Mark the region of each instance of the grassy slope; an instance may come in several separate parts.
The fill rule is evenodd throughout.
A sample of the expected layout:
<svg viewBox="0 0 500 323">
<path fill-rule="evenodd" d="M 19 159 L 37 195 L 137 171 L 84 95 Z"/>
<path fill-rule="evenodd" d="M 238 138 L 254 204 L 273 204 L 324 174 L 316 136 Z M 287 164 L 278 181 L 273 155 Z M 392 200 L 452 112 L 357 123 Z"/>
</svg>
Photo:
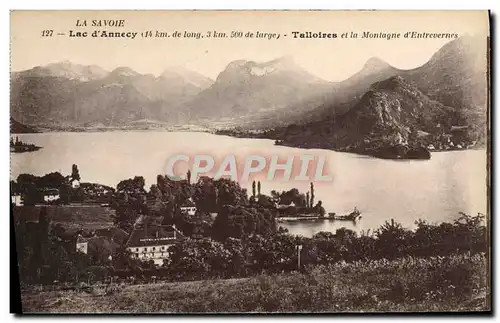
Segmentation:
<svg viewBox="0 0 500 323">
<path fill-rule="evenodd" d="M 92 313 L 101 312 L 134 312 L 138 313 L 157 312 L 183 313 L 204 312 L 360 312 L 439 311 L 483 311 L 488 309 L 487 262 L 484 256 L 459 255 L 459 256 L 422 259 L 407 258 L 402 260 L 361 262 L 349 264 L 341 263 L 328 267 L 317 267 L 305 273 L 295 273 L 276 275 L 265 275 L 244 279 L 217 280 L 125 286 L 116 286 L 106 296 L 103 289 L 95 288 L 90 292 L 74 291 L 24 292 L 22 299 L 24 312 Z"/>
<path fill-rule="evenodd" d="M 113 218 L 114 210 L 106 207 L 94 206 L 47 206 L 47 211 L 52 223 L 52 224 L 61 223 L 66 228 L 75 228 L 92 229 L 108 227 L 113 224 Z M 36 206 L 23 206 L 21 207 L 14 207 L 13 214 L 15 218 L 20 218 L 26 221 L 37 221 L 42 207 Z"/>
</svg>

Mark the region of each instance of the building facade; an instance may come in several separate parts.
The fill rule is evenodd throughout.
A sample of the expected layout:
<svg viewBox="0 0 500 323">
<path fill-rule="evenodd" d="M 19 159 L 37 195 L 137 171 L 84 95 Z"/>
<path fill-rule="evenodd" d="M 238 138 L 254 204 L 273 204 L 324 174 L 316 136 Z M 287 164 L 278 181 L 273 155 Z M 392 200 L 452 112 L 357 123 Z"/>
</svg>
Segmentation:
<svg viewBox="0 0 500 323">
<path fill-rule="evenodd" d="M 22 206 L 24 205 L 22 195 L 20 194 L 13 194 L 11 197 L 11 202 L 16 206 Z"/>
<path fill-rule="evenodd" d="M 192 216 L 196 214 L 197 209 L 194 203 L 191 199 L 189 199 L 182 205 L 180 207 L 181 212 L 185 213 Z"/>
<path fill-rule="evenodd" d="M 165 260 L 169 258 L 168 248 L 178 243 L 184 239 L 184 236 L 173 226 L 164 226 L 146 227 L 137 229 L 134 229 L 126 245 L 126 249 L 131 253 L 132 257 L 145 261 L 152 260 L 155 265 L 161 266 Z"/>
</svg>

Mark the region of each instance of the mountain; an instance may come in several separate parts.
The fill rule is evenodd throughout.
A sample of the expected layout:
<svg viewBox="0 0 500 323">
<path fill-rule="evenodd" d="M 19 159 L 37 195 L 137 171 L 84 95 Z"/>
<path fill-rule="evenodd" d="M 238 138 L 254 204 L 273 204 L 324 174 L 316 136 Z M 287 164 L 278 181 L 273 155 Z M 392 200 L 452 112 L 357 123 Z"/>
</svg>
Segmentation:
<svg viewBox="0 0 500 323">
<path fill-rule="evenodd" d="M 429 133 L 436 133 L 440 127 L 449 126 L 447 116 L 452 109 L 440 103 L 429 98 L 413 85 L 399 76 L 395 76 L 383 81 L 373 84 L 370 88 L 348 112 L 339 116 L 333 116 L 327 119 L 303 125 L 289 126 L 281 135 L 282 144 L 291 146 L 325 148 L 352 151 L 361 147 L 365 149 L 369 147 L 388 146 L 407 144 L 411 139 L 411 135 L 419 131 Z"/>
<path fill-rule="evenodd" d="M 234 61 L 227 65 L 214 81 L 195 72 L 180 67 L 167 69 L 159 76 L 139 73 L 127 67 L 120 67 L 108 72 L 96 66 L 86 66 L 65 62 L 51 64 L 11 74 L 11 115 L 23 124 L 48 127 L 71 126 L 85 127 L 97 125 L 110 126 L 125 125 L 141 120 L 171 124 L 205 124 L 213 127 L 216 121 L 217 125 L 242 126 L 242 128 L 275 129 L 279 132 L 288 125 L 292 124 L 306 129 L 310 125 L 338 120 L 358 106 L 368 91 L 373 91 L 372 85 L 397 76 L 418 90 L 430 100 L 439 102 L 446 107 L 447 125 L 467 127 L 474 133 L 484 132 L 486 123 L 487 89 L 487 43 L 485 38 L 465 36 L 449 42 L 436 52 L 426 64 L 411 70 L 400 70 L 378 58 L 370 58 L 358 72 L 341 82 L 327 82 L 304 70 L 292 58 L 287 56 L 261 63 L 243 60 Z"/>
<path fill-rule="evenodd" d="M 322 103 L 305 111 L 295 111 L 291 110 L 289 114 L 267 119 L 265 124 L 260 125 L 257 121 L 255 126 L 266 128 L 274 124 L 281 125 L 285 123 L 293 123 L 304 124 L 328 118 L 345 113 L 355 105 L 372 84 L 394 76 L 400 76 L 409 81 L 430 98 L 441 102 L 447 106 L 454 107 L 456 112 L 450 116 L 456 124 L 478 124 L 482 126 L 485 122 L 487 94 L 487 41 L 485 37 L 463 36 L 446 44 L 432 56 L 428 62 L 422 66 L 411 70 L 400 70 L 393 67 L 381 59 L 374 57 L 368 59 L 362 69 L 344 81 L 332 84 L 331 90 Z M 277 120 L 281 120 L 280 124 Z"/>
<path fill-rule="evenodd" d="M 437 52 L 431 58 L 428 62 L 421 67 L 404 73 L 402 76 L 415 83 L 417 87 L 431 98 L 439 101 L 446 105 L 456 109 L 456 113 L 452 116 L 455 124 L 478 124 L 482 127 L 486 121 L 486 117 L 488 94 L 488 81 L 487 77 L 488 69 L 487 55 L 488 41 L 486 37 L 463 36 L 446 44 Z"/>
<path fill-rule="evenodd" d="M 168 69 L 158 77 L 149 74 L 143 75 L 127 67 L 119 67 L 108 73 L 97 67 L 87 67 L 66 62 L 30 69 L 26 71 L 13 73 L 11 80 L 11 115 L 24 123 L 49 127 L 66 127 L 111 126 L 124 125 L 137 120 L 147 119 L 176 124 L 188 118 L 183 107 L 186 103 L 212 83 L 212 80 L 194 72 L 181 68 Z"/>
<path fill-rule="evenodd" d="M 22 75 L 25 73 L 21 73 L 16 76 L 11 78 L 11 87 L 10 106 L 11 116 L 23 124 L 44 126 L 48 124 L 58 124 L 65 119 L 67 112 L 64 106 L 73 101 L 73 94 L 75 89 L 81 82 L 77 80 L 73 80 L 62 77 L 50 76 L 40 76 Z"/>
<path fill-rule="evenodd" d="M 196 122 L 200 119 L 241 118 L 279 110 L 304 101 L 310 98 L 330 90 L 331 84 L 309 73 L 296 64 L 291 57 L 283 57 L 278 59 L 263 63 L 241 60 L 231 62 L 218 76 L 215 83 L 195 97 L 188 105 L 192 120 Z"/>
<path fill-rule="evenodd" d="M 37 131 L 31 127 L 24 125 L 18 122 L 11 117 L 10 120 L 10 132 L 11 134 L 28 133 L 37 133 Z"/>
<path fill-rule="evenodd" d="M 203 75 L 193 71 L 187 69 L 183 67 L 170 67 L 165 70 L 160 76 L 159 78 L 169 83 L 190 85 L 197 88 L 201 89 L 205 89 L 211 86 L 214 82 L 213 80 Z"/>
<path fill-rule="evenodd" d="M 26 71 L 13 73 L 15 78 L 20 76 L 27 77 L 44 77 L 46 76 L 61 77 L 73 80 L 85 81 L 101 79 L 109 72 L 96 65 L 86 65 L 74 64 L 69 61 L 64 61 L 57 63 L 52 63 L 42 67 L 38 66 Z"/>
<path fill-rule="evenodd" d="M 333 126 L 335 133 L 336 144 L 342 146 L 348 145 L 355 146 L 371 143 L 378 142 L 382 145 L 395 145 L 409 142 L 411 134 L 419 131 L 429 133 L 436 133 L 441 128 L 451 127 L 450 121 L 447 117 L 453 109 L 431 99 L 420 91 L 417 87 L 399 76 L 395 76 L 383 81 L 375 83 L 362 97 L 354 107 L 341 117 L 333 120 Z"/>
<path fill-rule="evenodd" d="M 435 53 L 427 63 L 416 69 L 404 71 L 395 69 L 377 59 L 370 59 L 362 70 L 347 80 L 335 85 L 333 97 L 330 101 L 300 116 L 300 121 L 287 127 L 276 129 L 273 135 L 281 144 L 300 147 L 311 147 L 362 152 L 379 147 L 410 146 L 425 143 L 444 149 L 453 142 L 460 142 L 459 147 L 483 144 L 486 132 L 488 69 L 486 52 L 487 43 L 485 38 L 465 36 L 448 43 Z M 359 94 L 369 81 L 388 77 L 389 78 L 373 83 L 360 97 Z M 426 134 L 424 139 L 415 139 L 415 133 Z M 337 96 L 339 88 L 344 90 L 341 99 Z"/>
<path fill-rule="evenodd" d="M 359 71 L 347 79 L 340 82 L 328 83 L 328 88 L 323 88 L 316 93 L 305 98 L 301 98 L 299 101 L 291 103 L 284 109 L 266 112 L 239 120 L 243 128 L 274 128 L 290 124 L 297 123 L 301 124 L 320 120 L 345 113 L 370 87 L 373 83 L 378 82 L 393 76 L 398 75 L 401 71 L 393 67 L 386 62 L 376 57 L 371 57 Z"/>
</svg>

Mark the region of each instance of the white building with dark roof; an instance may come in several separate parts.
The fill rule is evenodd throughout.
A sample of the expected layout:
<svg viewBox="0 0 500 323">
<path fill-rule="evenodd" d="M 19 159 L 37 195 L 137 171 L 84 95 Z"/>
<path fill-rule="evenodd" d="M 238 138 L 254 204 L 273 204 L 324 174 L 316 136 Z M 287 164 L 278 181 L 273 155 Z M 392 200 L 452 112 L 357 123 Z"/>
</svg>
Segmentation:
<svg viewBox="0 0 500 323">
<path fill-rule="evenodd" d="M 23 198 L 21 194 L 19 193 L 13 193 L 11 196 L 11 202 L 16 206 L 23 206 L 24 204 Z"/>
<path fill-rule="evenodd" d="M 58 189 L 47 189 L 43 191 L 43 198 L 44 202 L 48 204 L 57 202 L 60 198 L 60 194 Z"/>
<path fill-rule="evenodd" d="M 162 265 L 164 260 L 169 258 L 168 248 L 180 242 L 185 238 L 180 231 L 179 231 L 173 226 L 148 226 L 146 225 L 142 228 L 138 229 L 134 229 L 126 245 L 126 249 L 130 251 L 135 258 L 145 261 L 153 260 L 156 265 Z"/>
<path fill-rule="evenodd" d="M 186 213 L 189 215 L 195 215 L 197 209 L 194 203 L 191 199 L 188 199 L 185 203 L 180 206 L 181 212 Z"/>
</svg>

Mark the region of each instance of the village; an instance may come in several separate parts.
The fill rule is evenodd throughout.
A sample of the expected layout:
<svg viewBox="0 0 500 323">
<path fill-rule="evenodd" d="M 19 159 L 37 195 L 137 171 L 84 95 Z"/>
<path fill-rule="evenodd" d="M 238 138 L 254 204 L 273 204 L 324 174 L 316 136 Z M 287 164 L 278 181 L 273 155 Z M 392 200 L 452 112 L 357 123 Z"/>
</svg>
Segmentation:
<svg viewBox="0 0 500 323">
<path fill-rule="evenodd" d="M 462 214 L 455 222 L 436 224 L 419 221 L 415 230 L 406 229 L 392 219 L 373 232 L 357 233 L 342 226 L 334 232 L 319 232 L 310 237 L 294 235 L 278 225 L 279 221 L 292 218 L 329 220 L 321 201 L 315 201 L 314 182 L 305 194 L 294 188 L 285 192 L 271 191 L 270 197 L 261 193 L 261 183 L 253 181 L 251 194 L 237 183 L 223 178 L 216 180 L 202 175 L 192 180 L 189 170 L 185 180 L 171 180 L 168 176 L 158 175 L 156 182 L 146 191 L 144 178 L 137 176 L 121 181 L 115 188 L 99 184 L 82 182 L 77 165 L 73 165 L 71 175 L 52 173 L 40 177 L 27 174 L 18 175 L 17 181 L 11 181 L 12 210 L 20 286 L 32 307 L 48 308 L 67 303 L 65 295 L 92 302 L 91 308 L 97 310 L 136 287 L 155 299 L 159 289 L 168 293 L 180 283 L 190 294 L 195 283 L 209 284 L 204 288 L 211 294 L 218 283 L 227 286 L 246 286 L 256 280 L 263 289 L 266 281 L 285 280 L 294 291 L 293 302 L 302 303 L 300 277 L 316 277 L 318 270 L 332 276 L 332 281 L 345 278 L 347 269 L 355 276 L 362 275 L 368 266 L 377 277 L 383 274 L 387 264 L 398 266 L 402 262 L 435 263 L 447 257 L 466 266 L 485 263 L 482 257 L 488 248 L 483 215 L 473 216 Z M 455 266 L 442 268 L 435 272 L 423 290 L 449 290 L 451 284 L 456 292 L 451 296 L 461 299 L 469 285 L 469 280 L 462 281 L 457 272 L 463 267 Z M 391 301 L 397 302 L 408 293 L 396 283 L 389 286 Z M 420 295 L 422 283 L 408 285 L 411 295 Z M 215 302 L 216 298 L 196 298 L 197 305 Z M 278 293 L 283 287 L 280 282 L 265 290 Z M 415 267 L 406 282 L 423 271 Z M 320 301 L 321 306 L 332 306 L 327 298 Z M 306 288 L 323 288 L 321 284 L 314 283 Z M 48 300 L 37 298 L 41 290 Z M 265 302 L 267 307 L 282 303 Z M 438 285 L 434 283 L 438 277 L 444 281 Z M 160 308 L 169 308 L 162 300 Z M 465 277 L 469 279 L 473 272 L 468 272 Z M 254 291 L 245 294 L 253 298 Z M 137 304 L 147 303 L 141 298 Z"/>
<path fill-rule="evenodd" d="M 215 180 L 206 176 L 198 176 L 196 181 L 192 181 L 190 170 L 184 180 L 172 180 L 167 176 L 158 175 L 156 184 L 152 185 L 149 191 L 144 190 L 144 178 L 138 177 L 121 181 L 116 188 L 99 184 L 82 182 L 77 165 L 73 165 L 71 175 L 64 176 L 56 172 L 40 177 L 22 173 L 16 181 L 11 181 L 11 202 L 16 223 L 24 222 L 35 227 L 40 221 L 40 217 L 52 218 L 58 240 L 64 243 L 66 249 L 87 255 L 96 260 L 112 262 L 114 257 L 126 250 L 128 257 L 153 266 L 162 266 L 167 264 L 169 259 L 169 249 L 187 239 L 201 239 L 212 236 L 211 229 L 222 207 L 240 207 L 264 210 L 268 213 L 270 231 L 277 231 L 276 217 L 286 220 L 291 217 L 316 218 L 326 216 L 321 200 L 314 204 L 314 183 L 306 194 L 302 194 L 296 189 L 280 193 L 272 190 L 270 197 L 261 193 L 261 183 L 253 181 L 251 196 L 235 182 L 225 179 Z M 111 213 L 108 219 L 97 224 L 91 215 L 98 213 Z M 88 213 L 83 223 L 70 214 L 79 212 Z M 64 210 L 68 217 L 61 219 L 60 210 Z M 23 218 L 24 210 L 30 210 L 28 218 Z"/>
</svg>

